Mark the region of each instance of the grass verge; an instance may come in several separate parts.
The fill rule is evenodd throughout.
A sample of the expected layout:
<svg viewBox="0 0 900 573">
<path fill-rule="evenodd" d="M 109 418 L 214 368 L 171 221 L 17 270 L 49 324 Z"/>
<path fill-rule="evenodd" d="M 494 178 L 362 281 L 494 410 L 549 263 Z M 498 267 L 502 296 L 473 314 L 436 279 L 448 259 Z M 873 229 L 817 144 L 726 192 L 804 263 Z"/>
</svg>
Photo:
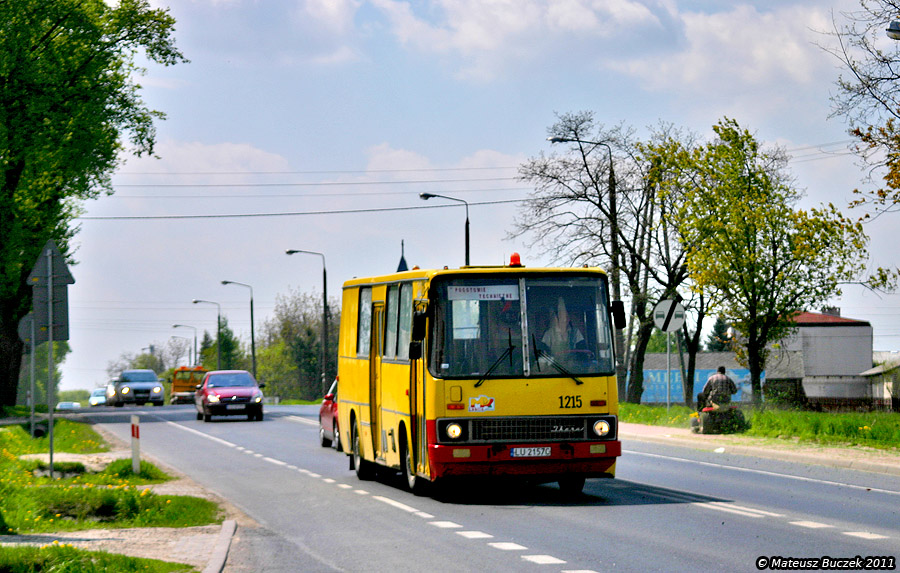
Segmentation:
<svg viewBox="0 0 900 573">
<path fill-rule="evenodd" d="M 151 559 L 138 558 L 103 552 L 78 550 L 70 545 L 54 543 L 40 547 L 27 546 L 5 547 L 0 546 L 0 573 L 31 573 L 42 572 L 65 573 L 128 573 L 135 572 L 158 573 L 180 573 L 197 571 L 193 567 L 183 564 L 167 562 Z"/>
<path fill-rule="evenodd" d="M 884 412 L 844 413 L 831 413 L 761 408 L 757 410 L 743 405 L 741 408 L 751 427 L 744 435 L 771 438 L 787 439 L 832 446 L 860 446 L 896 450 L 900 444 L 900 413 Z M 665 406 L 621 403 L 619 414 L 621 422 L 685 428 L 689 427 L 692 410 L 682 405 Z"/>
<path fill-rule="evenodd" d="M 185 527 L 220 523 L 222 519 L 218 505 L 206 499 L 184 496 L 163 496 L 137 486 L 168 481 L 170 477 L 148 462 L 142 460 L 139 474 L 133 474 L 130 459 L 117 460 L 98 473 L 86 472 L 82 463 L 54 463 L 55 479 L 50 479 L 41 461 L 24 459 L 20 455 L 48 452 L 49 443 L 46 438 L 32 439 L 22 426 L 14 425 L 0 429 L 0 534 L 49 532 L 99 528 L 137 527 Z M 61 419 L 55 422 L 55 452 L 93 453 L 106 450 L 106 445 L 90 426 Z"/>
</svg>

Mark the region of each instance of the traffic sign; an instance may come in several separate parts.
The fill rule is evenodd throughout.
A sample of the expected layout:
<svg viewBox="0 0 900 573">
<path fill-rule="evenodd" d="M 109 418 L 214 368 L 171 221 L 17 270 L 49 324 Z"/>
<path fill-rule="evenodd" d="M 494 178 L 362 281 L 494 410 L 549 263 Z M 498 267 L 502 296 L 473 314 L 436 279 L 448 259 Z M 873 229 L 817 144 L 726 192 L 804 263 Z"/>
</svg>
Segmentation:
<svg viewBox="0 0 900 573">
<path fill-rule="evenodd" d="M 57 341 L 69 340 L 67 286 L 75 282 L 60 251 L 51 238 L 45 245 L 27 278 L 27 282 L 32 288 L 32 309 L 35 333 L 34 344 L 52 340 Z"/>
<path fill-rule="evenodd" d="M 685 318 L 683 306 L 679 302 L 669 299 L 665 299 L 658 302 L 654 309 L 653 314 L 654 324 L 661 330 L 665 332 L 673 332 L 679 330 L 684 323 Z"/>
</svg>

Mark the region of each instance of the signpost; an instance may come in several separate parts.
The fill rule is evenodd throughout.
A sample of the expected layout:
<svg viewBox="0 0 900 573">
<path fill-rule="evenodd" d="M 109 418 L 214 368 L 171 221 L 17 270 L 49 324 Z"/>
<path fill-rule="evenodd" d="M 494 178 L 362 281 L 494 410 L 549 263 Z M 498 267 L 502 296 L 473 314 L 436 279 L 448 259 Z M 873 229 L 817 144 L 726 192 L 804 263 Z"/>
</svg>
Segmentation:
<svg viewBox="0 0 900 573">
<path fill-rule="evenodd" d="M 658 302 L 653 311 L 654 324 L 661 330 L 667 334 L 667 413 L 670 405 L 671 373 L 670 346 L 670 333 L 676 331 L 681 328 L 685 321 L 684 310 L 683 306 L 676 300 L 665 299 Z"/>
<path fill-rule="evenodd" d="M 54 403 L 54 364 L 53 341 L 58 340 L 69 340 L 68 319 L 67 286 L 75 282 L 60 251 L 51 238 L 42 249 L 41 253 L 27 278 L 27 284 L 33 287 L 32 296 L 33 303 L 32 308 L 33 333 L 31 337 L 32 351 L 38 343 L 49 342 L 48 353 L 48 378 L 46 386 L 48 409 L 48 426 L 50 450 L 50 479 L 54 477 L 53 455 Z"/>
</svg>

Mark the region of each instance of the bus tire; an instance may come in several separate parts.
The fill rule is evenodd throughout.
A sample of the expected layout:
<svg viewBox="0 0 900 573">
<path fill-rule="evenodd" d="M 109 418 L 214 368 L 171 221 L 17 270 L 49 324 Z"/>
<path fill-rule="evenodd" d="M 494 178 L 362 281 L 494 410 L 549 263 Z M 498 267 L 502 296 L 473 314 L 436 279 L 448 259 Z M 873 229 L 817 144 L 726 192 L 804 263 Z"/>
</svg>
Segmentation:
<svg viewBox="0 0 900 573">
<path fill-rule="evenodd" d="M 425 479 L 416 475 L 415 469 L 413 463 L 411 451 L 407 444 L 405 436 L 401 443 L 401 454 L 403 461 L 402 468 L 402 472 L 406 485 L 407 489 L 415 495 L 420 496 L 427 494 L 427 484 Z"/>
<path fill-rule="evenodd" d="M 375 467 L 373 463 L 363 458 L 360 451 L 360 436 L 356 424 L 352 428 L 351 443 L 352 441 L 352 453 L 355 470 L 358 479 L 363 480 L 370 480 L 375 478 Z"/>
<path fill-rule="evenodd" d="M 558 484 L 561 492 L 563 496 L 569 498 L 578 496 L 582 493 L 585 483 L 585 476 L 570 475 L 568 476 L 559 477 Z"/>
</svg>

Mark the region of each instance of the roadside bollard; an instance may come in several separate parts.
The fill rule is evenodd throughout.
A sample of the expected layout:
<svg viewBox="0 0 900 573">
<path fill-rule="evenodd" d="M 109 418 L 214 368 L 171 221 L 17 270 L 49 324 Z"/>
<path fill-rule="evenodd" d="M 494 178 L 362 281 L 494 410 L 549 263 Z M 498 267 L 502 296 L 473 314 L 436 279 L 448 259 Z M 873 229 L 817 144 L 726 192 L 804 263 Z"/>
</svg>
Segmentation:
<svg viewBox="0 0 900 573">
<path fill-rule="evenodd" d="M 131 415 L 131 433 L 132 441 L 131 439 L 132 453 L 132 470 L 135 475 L 140 474 L 140 447 L 139 443 L 140 437 L 139 416 L 135 415 Z"/>
</svg>

